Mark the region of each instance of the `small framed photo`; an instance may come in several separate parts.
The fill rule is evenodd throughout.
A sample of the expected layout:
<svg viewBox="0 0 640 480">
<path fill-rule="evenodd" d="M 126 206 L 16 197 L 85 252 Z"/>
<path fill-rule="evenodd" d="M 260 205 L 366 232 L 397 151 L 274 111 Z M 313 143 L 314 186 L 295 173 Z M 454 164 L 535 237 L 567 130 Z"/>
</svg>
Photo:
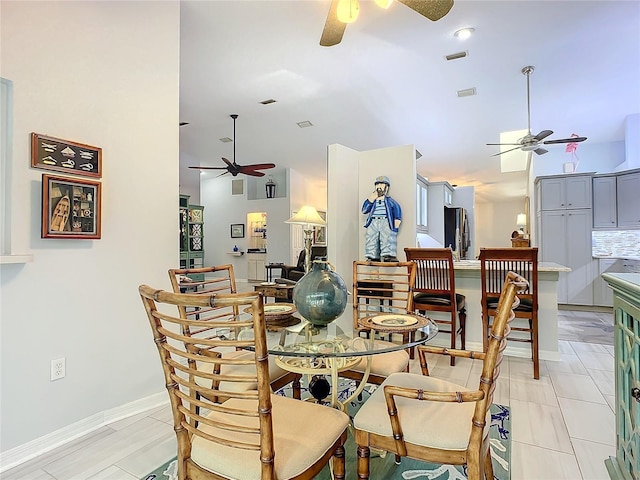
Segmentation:
<svg viewBox="0 0 640 480">
<path fill-rule="evenodd" d="M 83 176 L 100 178 L 102 174 L 102 148 L 76 142 L 43 135 L 33 132 L 31 146 L 31 167 Z"/>
<path fill-rule="evenodd" d="M 101 239 L 101 183 L 93 181 L 42 174 L 42 229 L 41 238 L 86 239 Z"/>
<path fill-rule="evenodd" d="M 244 229 L 245 231 L 245 225 L 243 224 L 231 224 L 230 233 L 231 231 L 231 238 L 244 238 L 245 234 Z"/>
<path fill-rule="evenodd" d="M 327 246 L 326 231 L 326 225 L 324 226 L 315 226 L 313 234 L 313 244 L 319 246 Z M 326 221 L 326 212 L 322 211 L 318 211 L 318 213 L 322 219 Z"/>
</svg>

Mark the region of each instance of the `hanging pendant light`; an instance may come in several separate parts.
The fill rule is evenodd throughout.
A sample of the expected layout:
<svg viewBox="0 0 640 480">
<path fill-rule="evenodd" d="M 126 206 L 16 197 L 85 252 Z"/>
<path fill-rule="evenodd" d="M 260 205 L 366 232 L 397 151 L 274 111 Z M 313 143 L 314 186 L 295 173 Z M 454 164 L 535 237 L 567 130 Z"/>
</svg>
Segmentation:
<svg viewBox="0 0 640 480">
<path fill-rule="evenodd" d="M 394 0 L 375 0 L 375 3 L 380 7 L 384 9 L 388 9 L 390 7 Z"/>
<path fill-rule="evenodd" d="M 266 197 L 269 198 L 274 198 L 276 193 L 276 183 L 273 179 L 272 175 L 269 175 L 268 180 L 265 185 L 266 193 Z"/>
<path fill-rule="evenodd" d="M 337 7 L 336 11 L 336 15 L 338 20 L 343 23 L 351 23 L 355 22 L 358 17 L 359 13 L 359 0 L 340 0 Z"/>
</svg>

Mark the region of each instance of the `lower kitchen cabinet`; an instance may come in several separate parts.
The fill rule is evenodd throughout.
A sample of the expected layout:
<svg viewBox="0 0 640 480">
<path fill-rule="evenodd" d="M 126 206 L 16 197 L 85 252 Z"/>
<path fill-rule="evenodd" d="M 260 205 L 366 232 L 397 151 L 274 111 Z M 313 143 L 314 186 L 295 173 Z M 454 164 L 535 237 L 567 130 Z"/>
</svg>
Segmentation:
<svg viewBox="0 0 640 480">
<path fill-rule="evenodd" d="M 250 280 L 258 280 L 262 281 L 266 280 L 266 271 L 265 267 L 266 261 L 266 254 L 261 254 L 247 253 L 247 263 L 248 267 L 247 278 Z"/>
</svg>

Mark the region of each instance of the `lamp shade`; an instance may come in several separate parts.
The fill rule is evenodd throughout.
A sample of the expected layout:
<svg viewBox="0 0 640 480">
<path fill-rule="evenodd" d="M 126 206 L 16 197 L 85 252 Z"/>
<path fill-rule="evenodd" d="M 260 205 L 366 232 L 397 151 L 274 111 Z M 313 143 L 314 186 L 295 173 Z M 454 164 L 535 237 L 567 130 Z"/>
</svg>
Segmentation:
<svg viewBox="0 0 640 480">
<path fill-rule="evenodd" d="M 305 205 L 294 215 L 292 217 L 285 221 L 285 223 L 294 224 L 299 224 L 307 226 L 323 226 L 327 224 L 320 216 L 317 211 L 314 207 Z"/>
<path fill-rule="evenodd" d="M 524 213 L 518 213 L 517 216 L 516 225 L 521 226 L 525 226 L 527 223 L 526 214 Z"/>
</svg>

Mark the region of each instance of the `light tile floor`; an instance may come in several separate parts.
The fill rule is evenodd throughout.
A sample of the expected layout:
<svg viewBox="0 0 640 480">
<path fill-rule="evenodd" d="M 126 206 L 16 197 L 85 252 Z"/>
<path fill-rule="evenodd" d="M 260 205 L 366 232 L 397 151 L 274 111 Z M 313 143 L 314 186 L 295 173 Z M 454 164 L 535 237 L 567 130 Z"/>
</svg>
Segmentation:
<svg viewBox="0 0 640 480">
<path fill-rule="evenodd" d="M 604 459 L 615 454 L 614 390 L 612 333 L 601 327 L 597 344 L 591 334 L 580 340 L 581 325 L 612 324 L 612 314 L 599 312 L 562 311 L 560 321 L 564 340 L 560 340 L 561 362 L 542 361 L 540 380 L 532 379 L 532 365 L 529 360 L 511 357 L 505 358 L 494 401 L 510 406 L 512 413 L 512 447 L 511 480 L 608 480 Z M 110 424 L 86 436 L 29 461 L 2 474 L 2 480 L 69 480 L 137 480 L 176 454 L 170 409 L 166 406 Z M 450 367 L 445 357 L 430 366 L 432 375 L 457 381 L 476 389 L 481 367 L 481 363 L 468 359 L 458 359 L 455 367 Z M 414 360 L 410 370 L 419 374 L 419 366 Z M 567 332 L 575 332 L 574 341 Z"/>
</svg>

